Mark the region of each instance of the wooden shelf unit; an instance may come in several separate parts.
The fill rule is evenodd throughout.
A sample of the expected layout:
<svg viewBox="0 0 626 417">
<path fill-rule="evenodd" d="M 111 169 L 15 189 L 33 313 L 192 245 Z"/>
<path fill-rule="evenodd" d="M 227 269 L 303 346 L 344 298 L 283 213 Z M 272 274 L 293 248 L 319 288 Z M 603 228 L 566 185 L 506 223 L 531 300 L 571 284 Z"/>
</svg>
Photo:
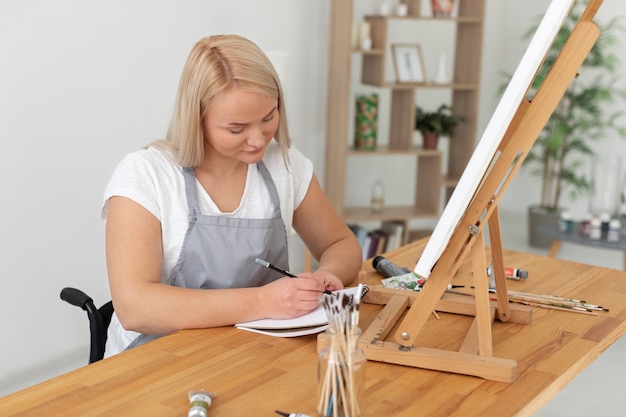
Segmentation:
<svg viewBox="0 0 626 417">
<path fill-rule="evenodd" d="M 351 30 L 353 23 L 362 17 L 354 18 L 354 2 L 363 0 L 331 0 L 330 31 L 325 180 L 325 190 L 335 208 L 347 222 L 359 221 L 400 220 L 405 222 L 420 218 L 435 218 L 440 215 L 442 191 L 447 200 L 461 175 L 475 147 L 477 134 L 478 100 L 482 52 L 485 0 L 459 0 L 457 18 L 436 18 L 421 15 L 421 0 L 408 0 L 409 12 L 407 17 L 387 16 L 363 16 L 364 20 L 370 23 L 370 33 L 373 41 L 371 50 L 365 51 L 356 50 L 352 47 Z M 454 42 L 454 65 L 451 84 L 399 84 L 385 80 L 385 64 L 390 59 L 389 27 L 399 22 L 419 25 L 425 23 L 446 24 L 457 30 Z M 412 207 L 385 207 L 382 213 L 372 213 L 369 207 L 351 207 L 346 204 L 347 170 L 348 158 L 357 158 L 363 155 L 390 158 L 400 155 L 414 155 L 416 159 L 415 198 Z M 352 149 L 349 126 L 355 122 L 351 117 L 355 93 L 352 89 L 352 57 L 355 53 L 361 55 L 360 83 L 364 86 L 390 91 L 389 137 L 387 146 L 380 146 L 374 151 L 359 151 Z M 458 127 L 447 152 L 422 150 L 413 144 L 415 109 L 418 100 L 417 91 L 429 89 L 443 89 L 451 92 L 451 105 L 463 121 Z M 443 157 L 447 157 L 447 172 L 443 173 Z M 415 43 L 425 43 L 424 38 Z"/>
</svg>

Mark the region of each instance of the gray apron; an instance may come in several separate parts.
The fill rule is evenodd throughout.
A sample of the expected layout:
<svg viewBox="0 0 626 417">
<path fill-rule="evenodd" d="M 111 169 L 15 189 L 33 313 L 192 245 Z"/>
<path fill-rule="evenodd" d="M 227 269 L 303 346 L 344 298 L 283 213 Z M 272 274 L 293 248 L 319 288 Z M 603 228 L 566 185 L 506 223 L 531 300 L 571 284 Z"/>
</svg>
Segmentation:
<svg viewBox="0 0 626 417">
<path fill-rule="evenodd" d="M 202 215 L 199 208 L 197 186 L 194 168 L 184 168 L 183 172 L 189 213 L 189 223 L 180 254 L 169 280 L 170 285 L 187 288 L 211 289 L 252 287 L 264 285 L 281 277 L 279 273 L 264 267 L 254 261 L 257 257 L 285 268 L 289 267 L 287 236 L 286 229 L 281 215 L 279 196 L 271 176 L 264 163 L 261 161 L 256 164 L 269 192 L 273 208 L 273 213 L 271 219 L 249 219 Z M 126 349 L 131 348 L 155 339 L 160 336 L 141 334 Z"/>
</svg>

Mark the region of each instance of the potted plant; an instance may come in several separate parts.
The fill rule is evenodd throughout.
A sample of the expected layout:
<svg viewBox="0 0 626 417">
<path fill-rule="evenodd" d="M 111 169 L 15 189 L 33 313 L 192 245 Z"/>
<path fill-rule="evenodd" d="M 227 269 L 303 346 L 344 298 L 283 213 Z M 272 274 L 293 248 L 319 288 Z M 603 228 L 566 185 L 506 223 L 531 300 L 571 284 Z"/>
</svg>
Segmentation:
<svg viewBox="0 0 626 417">
<path fill-rule="evenodd" d="M 439 136 L 445 136 L 450 137 L 454 135 L 455 129 L 458 124 L 462 119 L 453 113 L 453 108 L 443 103 L 435 112 L 426 112 L 419 106 L 416 107 L 415 123 L 415 129 L 421 132 L 423 139 L 423 149 L 437 149 Z"/>
<path fill-rule="evenodd" d="M 621 106 L 611 103 L 626 99 L 626 89 L 616 88 L 618 59 L 612 49 L 618 43 L 614 31 L 622 29 L 616 17 L 606 24 L 600 25 L 601 35 L 581 67 L 580 73 L 584 76 L 574 79 L 525 159 L 523 165 L 531 174 L 539 177 L 541 181 L 540 205 L 529 207 L 529 243 L 534 246 L 549 247 L 553 240 L 537 233 L 537 229 L 543 224 L 557 221 L 561 210 L 561 198 L 568 190 L 571 200 L 591 190 L 590 181 L 585 174 L 587 170 L 582 169 L 595 153 L 592 147 L 594 141 L 606 137 L 609 132 L 615 132 L 622 138 L 626 137 L 626 129 L 617 122 L 623 111 L 613 111 Z M 551 47 L 542 66 L 536 75 L 529 92 L 530 100 L 544 80 L 584 9 L 584 3 L 577 0 Z M 523 37 L 527 39 L 535 33 L 536 26 Z"/>
</svg>

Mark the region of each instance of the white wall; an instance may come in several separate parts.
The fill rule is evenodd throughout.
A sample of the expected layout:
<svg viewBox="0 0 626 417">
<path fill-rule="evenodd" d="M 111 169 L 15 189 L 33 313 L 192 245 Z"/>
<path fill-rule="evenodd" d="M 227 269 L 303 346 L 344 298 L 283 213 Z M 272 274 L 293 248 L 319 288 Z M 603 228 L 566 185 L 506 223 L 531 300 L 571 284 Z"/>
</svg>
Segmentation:
<svg viewBox="0 0 626 417">
<path fill-rule="evenodd" d="M 293 0 L 132 0 L 54 0 L 0 0 L 0 127 L 2 146 L 0 153 L 0 268 L 3 284 L 0 294 L 0 317 L 3 336 L 0 345 L 0 396 L 86 363 L 88 348 L 87 315 L 58 299 L 63 286 L 77 286 L 92 295 L 98 305 L 110 299 L 105 269 L 103 224 L 100 218 L 101 196 L 113 168 L 123 155 L 165 135 L 182 66 L 193 44 L 203 36 L 218 33 L 237 33 L 251 38 L 267 51 L 286 51 L 290 53 L 283 78 L 292 131 L 296 145 L 317 164 L 318 172 L 323 169 L 324 113 L 329 2 L 325 1 Z"/>
<path fill-rule="evenodd" d="M 165 134 L 180 71 L 192 44 L 203 36 L 216 33 L 237 33 L 254 39 L 264 50 L 290 52 L 283 80 L 295 144 L 314 161 L 318 175 L 323 179 L 329 0 L 132 0 L 54 0 L 0 0 L 0 126 L 2 149 L 0 153 L 0 268 L 3 285 L 0 294 L 0 313 L 3 335 L 0 345 L 0 396 L 79 366 L 86 362 L 88 330 L 85 313 L 59 300 L 58 293 L 63 286 L 76 286 L 90 293 L 99 304 L 109 299 L 104 257 L 103 224 L 100 218 L 101 195 L 112 169 L 122 156 Z M 501 82 L 500 71 L 513 71 L 526 46 L 519 40 L 535 16 L 547 8 L 549 0 L 488 0 L 481 98 L 481 128 L 486 125 L 497 103 L 496 88 Z M 538 184 L 521 173 L 512 183 L 502 201 L 503 208 L 524 212 L 526 205 L 538 199 Z M 602 7 L 599 19 L 625 13 L 623 2 L 608 1 Z M 603 150 L 615 149 L 616 140 L 603 142 Z"/>
</svg>

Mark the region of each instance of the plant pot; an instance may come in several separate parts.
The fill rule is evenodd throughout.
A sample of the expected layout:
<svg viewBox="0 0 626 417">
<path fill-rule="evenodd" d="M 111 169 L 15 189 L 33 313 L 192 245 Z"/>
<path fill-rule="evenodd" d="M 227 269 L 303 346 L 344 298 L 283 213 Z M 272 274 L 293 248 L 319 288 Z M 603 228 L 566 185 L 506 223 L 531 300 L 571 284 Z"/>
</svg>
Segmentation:
<svg viewBox="0 0 626 417">
<path fill-rule="evenodd" d="M 433 132 L 422 132 L 423 142 L 423 149 L 436 150 L 438 146 L 438 142 L 439 136 L 437 133 Z"/>
<path fill-rule="evenodd" d="M 527 211 L 528 215 L 528 242 L 531 246 L 543 248 L 550 248 L 554 240 L 552 237 L 541 234 L 538 229 L 544 226 L 557 225 L 560 217 L 561 209 L 551 210 L 538 206 L 529 206 Z"/>
</svg>

